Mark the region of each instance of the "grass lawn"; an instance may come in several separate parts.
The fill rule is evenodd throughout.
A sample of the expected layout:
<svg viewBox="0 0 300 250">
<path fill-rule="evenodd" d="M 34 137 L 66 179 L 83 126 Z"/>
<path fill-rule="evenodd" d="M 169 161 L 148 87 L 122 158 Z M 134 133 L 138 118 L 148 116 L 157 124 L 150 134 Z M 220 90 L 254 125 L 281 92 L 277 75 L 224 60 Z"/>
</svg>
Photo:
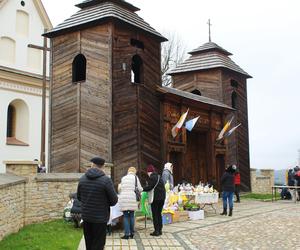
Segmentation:
<svg viewBox="0 0 300 250">
<path fill-rule="evenodd" d="M 21 229 L 18 233 L 12 234 L 4 238 L 0 243 L 0 249 L 3 250 L 76 250 L 79 244 L 81 238 L 83 234 L 82 229 L 78 229 L 74 228 L 73 223 L 68 223 L 61 219 L 62 220 L 57 220 L 40 224 L 29 225 Z"/>
<path fill-rule="evenodd" d="M 245 199 L 254 199 L 259 200 L 268 201 L 272 200 L 272 194 L 260 194 L 252 193 L 248 193 L 240 196 L 242 197 L 240 198 Z M 276 200 L 279 199 L 280 199 L 280 195 L 278 192 L 276 195 Z"/>
</svg>

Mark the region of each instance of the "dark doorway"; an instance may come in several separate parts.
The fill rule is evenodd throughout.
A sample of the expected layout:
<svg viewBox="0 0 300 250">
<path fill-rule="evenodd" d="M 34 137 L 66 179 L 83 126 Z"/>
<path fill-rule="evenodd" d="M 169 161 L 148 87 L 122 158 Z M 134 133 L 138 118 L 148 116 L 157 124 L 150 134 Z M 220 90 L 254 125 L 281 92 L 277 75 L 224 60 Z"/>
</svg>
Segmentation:
<svg viewBox="0 0 300 250">
<path fill-rule="evenodd" d="M 173 170 L 174 184 L 176 185 L 181 182 L 182 182 L 185 177 L 184 176 L 184 171 L 182 163 L 182 153 L 180 152 L 170 152 L 169 155 L 169 163 L 170 161 L 173 165 Z"/>
<path fill-rule="evenodd" d="M 221 186 L 220 181 L 221 183 L 221 178 L 225 171 L 225 158 L 223 154 L 218 154 L 216 157 L 216 162 L 217 176 L 218 180 L 217 181 L 217 188 L 220 192 L 221 190 Z"/>
</svg>

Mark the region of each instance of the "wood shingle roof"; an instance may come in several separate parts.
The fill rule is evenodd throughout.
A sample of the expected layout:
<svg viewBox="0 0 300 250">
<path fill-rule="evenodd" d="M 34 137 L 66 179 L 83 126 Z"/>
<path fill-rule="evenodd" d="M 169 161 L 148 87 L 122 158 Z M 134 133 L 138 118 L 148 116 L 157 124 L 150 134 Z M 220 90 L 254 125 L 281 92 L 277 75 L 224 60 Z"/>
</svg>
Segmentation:
<svg viewBox="0 0 300 250">
<path fill-rule="evenodd" d="M 158 91 L 164 94 L 168 93 L 174 95 L 178 96 L 191 100 L 199 102 L 206 104 L 212 105 L 217 107 L 226 108 L 224 109 L 234 110 L 233 108 L 217 100 L 202 96 L 191 93 L 184 91 L 176 89 L 176 88 L 162 86 L 158 88 Z"/>
<path fill-rule="evenodd" d="M 195 71 L 199 71 L 204 70 L 216 68 L 225 68 L 241 74 L 249 78 L 253 78 L 235 63 L 228 55 L 233 55 L 232 54 L 216 44 L 211 42 L 205 44 L 190 52 L 191 56 L 186 60 L 182 63 L 178 65 L 175 69 L 169 71 L 168 74 L 171 75 Z"/>
<path fill-rule="evenodd" d="M 161 41 L 166 41 L 168 40 L 164 37 L 134 12 L 127 9 L 117 4 L 112 1 L 100 1 L 100 3 L 95 5 L 90 6 L 86 8 L 83 8 L 50 31 L 44 34 L 47 37 L 54 37 L 65 33 L 84 28 L 84 27 L 96 25 L 111 18 L 117 19 L 143 31 L 151 34 L 156 37 Z"/>
<path fill-rule="evenodd" d="M 218 51 L 224 54 L 230 56 L 228 55 L 232 55 L 232 54 L 220 46 L 215 43 L 211 42 L 208 42 L 204 44 L 195 49 L 188 53 L 191 54 L 195 54 L 201 52 L 201 53 L 211 51 Z"/>
<path fill-rule="evenodd" d="M 113 2 L 122 6 L 129 10 L 134 11 L 139 11 L 140 9 L 129 3 L 123 0 L 86 0 L 80 3 L 75 5 L 76 6 L 80 8 L 84 8 L 95 5 L 100 3 L 107 2 Z"/>
</svg>

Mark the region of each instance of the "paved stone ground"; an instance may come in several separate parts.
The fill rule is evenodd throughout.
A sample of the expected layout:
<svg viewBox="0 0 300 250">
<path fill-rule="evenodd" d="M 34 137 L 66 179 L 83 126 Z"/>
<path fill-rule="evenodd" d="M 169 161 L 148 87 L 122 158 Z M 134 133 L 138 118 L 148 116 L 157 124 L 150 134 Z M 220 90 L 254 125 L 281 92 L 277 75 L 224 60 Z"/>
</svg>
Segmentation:
<svg viewBox="0 0 300 250">
<path fill-rule="evenodd" d="M 107 237 L 106 249 L 123 250 L 128 249 L 132 250 L 169 249 L 250 249 L 282 250 L 287 249 L 300 249 L 300 204 L 287 201 L 278 201 L 273 203 L 269 202 L 251 201 L 242 200 L 241 204 L 235 204 L 233 217 L 223 216 L 219 215 L 221 204 L 220 202 L 217 215 L 207 207 L 204 220 L 183 222 L 164 226 L 162 237 L 153 237 L 148 234 L 153 231 L 151 220 L 148 222 L 146 230 L 142 222 L 137 223 L 136 228 L 137 232 L 134 239 L 130 240 L 121 240 L 120 238 L 124 233 L 120 231 L 114 232 L 112 236 Z M 85 250 L 83 239 L 79 246 L 78 250 Z"/>
</svg>

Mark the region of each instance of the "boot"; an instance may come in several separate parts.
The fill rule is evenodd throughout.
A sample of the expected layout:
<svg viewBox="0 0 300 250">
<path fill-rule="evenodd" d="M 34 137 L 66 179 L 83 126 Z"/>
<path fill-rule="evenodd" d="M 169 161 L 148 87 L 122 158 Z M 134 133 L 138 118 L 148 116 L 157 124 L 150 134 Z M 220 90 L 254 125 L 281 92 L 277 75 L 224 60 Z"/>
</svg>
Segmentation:
<svg viewBox="0 0 300 250">
<path fill-rule="evenodd" d="M 229 212 L 228 216 L 232 216 L 233 209 L 230 209 Z"/>
<path fill-rule="evenodd" d="M 223 208 L 223 212 L 219 215 L 227 215 L 227 209 Z"/>
</svg>

